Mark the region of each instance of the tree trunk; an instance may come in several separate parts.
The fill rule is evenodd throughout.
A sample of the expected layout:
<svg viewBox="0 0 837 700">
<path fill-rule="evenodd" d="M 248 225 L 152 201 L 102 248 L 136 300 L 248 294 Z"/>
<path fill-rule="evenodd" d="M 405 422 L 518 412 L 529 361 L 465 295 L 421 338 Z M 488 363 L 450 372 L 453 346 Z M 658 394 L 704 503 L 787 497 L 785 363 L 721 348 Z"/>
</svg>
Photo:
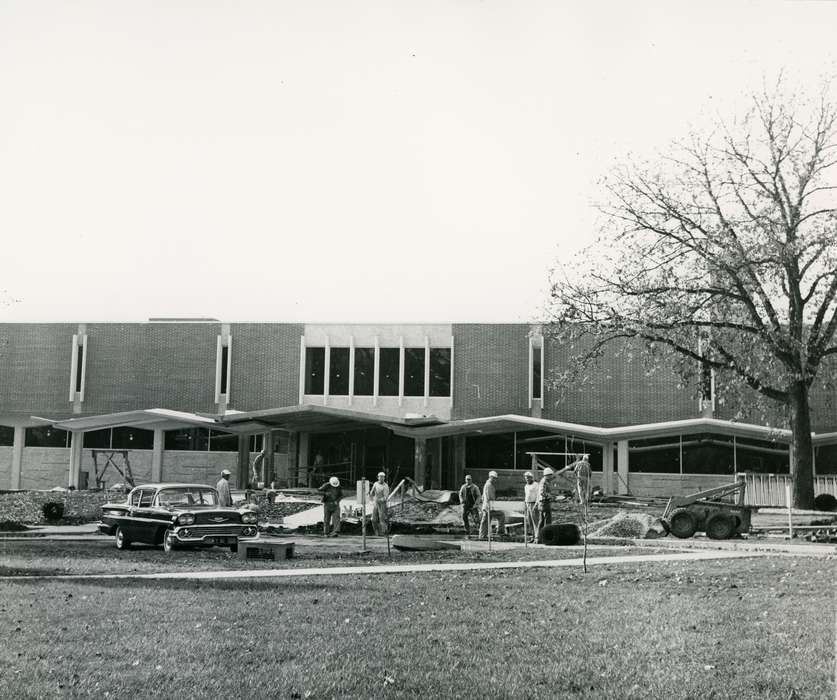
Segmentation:
<svg viewBox="0 0 837 700">
<path fill-rule="evenodd" d="M 795 460 L 793 478 L 793 506 L 802 509 L 812 509 L 814 497 L 813 448 L 811 433 L 810 410 L 808 387 L 803 383 L 797 383 L 791 390 L 791 427 L 793 435 L 794 453 Z"/>
</svg>

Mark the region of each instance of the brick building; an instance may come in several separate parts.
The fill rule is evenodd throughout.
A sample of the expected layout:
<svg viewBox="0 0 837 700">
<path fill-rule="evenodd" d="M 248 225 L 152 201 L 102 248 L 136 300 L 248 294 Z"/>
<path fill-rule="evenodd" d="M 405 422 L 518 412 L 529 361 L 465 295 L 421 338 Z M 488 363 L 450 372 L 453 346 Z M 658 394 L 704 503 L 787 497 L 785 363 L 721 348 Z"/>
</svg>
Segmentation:
<svg viewBox="0 0 837 700">
<path fill-rule="evenodd" d="M 696 387 L 684 387 L 673 369 L 662 367 L 649 375 L 644 361 L 605 356 L 583 388 L 555 389 L 550 380 L 568 365 L 566 350 L 544 336 L 537 324 L 287 324 L 186 321 L 119 324 L 0 324 L 0 489 L 39 489 L 68 484 L 79 487 L 113 484 L 119 473 L 103 466 L 129 463 L 135 480 L 214 482 L 222 468 L 231 468 L 239 485 L 258 480 L 286 486 L 306 485 L 334 472 L 350 481 L 386 470 L 392 483 L 407 475 L 428 486 L 455 488 L 468 470 L 479 481 L 490 468 L 501 472 L 501 491 L 513 492 L 522 484 L 522 471 L 547 464 L 562 466 L 574 453 L 590 452 L 595 481 L 607 492 L 659 495 L 694 491 L 730 481 L 736 473 L 751 472 L 763 479 L 786 479 L 793 464 L 788 431 L 724 420 L 712 396 L 697 398 Z M 837 466 L 837 416 L 824 395 L 813 399 L 818 491 L 833 490 Z M 263 449 L 265 456 L 253 474 L 254 456 Z"/>
</svg>

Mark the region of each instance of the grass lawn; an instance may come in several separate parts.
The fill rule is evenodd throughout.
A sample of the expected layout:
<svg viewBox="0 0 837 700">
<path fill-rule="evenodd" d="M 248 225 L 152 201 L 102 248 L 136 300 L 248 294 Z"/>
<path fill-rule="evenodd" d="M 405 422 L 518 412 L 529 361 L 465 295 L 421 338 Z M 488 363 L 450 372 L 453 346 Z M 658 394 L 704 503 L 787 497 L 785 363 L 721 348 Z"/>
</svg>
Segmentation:
<svg viewBox="0 0 837 700">
<path fill-rule="evenodd" d="M 576 569 L 374 575 L 225 582 L 0 580 L 0 626 L 6 639 L 0 647 L 0 698 L 94 697 L 422 698 L 834 698 L 834 558 L 769 557 L 715 561 L 644 563 L 595 567 L 587 575 Z M 61 568 L 64 562 L 56 555 L 46 568 Z M 39 561 L 49 563 L 51 555 L 41 550 Z"/>
</svg>

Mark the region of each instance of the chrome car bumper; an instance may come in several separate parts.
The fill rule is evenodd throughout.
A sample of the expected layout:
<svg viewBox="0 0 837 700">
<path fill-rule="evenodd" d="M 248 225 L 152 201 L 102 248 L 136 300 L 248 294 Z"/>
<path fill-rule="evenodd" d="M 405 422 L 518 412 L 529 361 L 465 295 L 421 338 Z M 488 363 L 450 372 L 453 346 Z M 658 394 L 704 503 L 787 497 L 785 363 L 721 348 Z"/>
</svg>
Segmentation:
<svg viewBox="0 0 837 700">
<path fill-rule="evenodd" d="M 258 529 L 256 525 L 226 526 L 197 525 L 195 526 L 184 526 L 173 529 L 171 534 L 177 544 L 189 545 L 196 544 L 233 544 L 240 538 L 257 537 Z"/>
</svg>

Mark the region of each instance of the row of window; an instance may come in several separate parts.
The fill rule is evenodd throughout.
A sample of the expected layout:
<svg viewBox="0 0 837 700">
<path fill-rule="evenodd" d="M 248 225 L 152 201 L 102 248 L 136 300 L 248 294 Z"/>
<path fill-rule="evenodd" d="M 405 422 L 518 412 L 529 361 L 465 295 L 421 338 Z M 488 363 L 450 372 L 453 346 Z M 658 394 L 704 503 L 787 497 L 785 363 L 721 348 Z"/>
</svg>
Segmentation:
<svg viewBox="0 0 837 700">
<path fill-rule="evenodd" d="M 451 393 L 451 348 L 430 348 L 428 353 L 425 348 L 403 347 L 403 368 L 401 362 L 402 348 L 383 347 L 377 349 L 377 391 L 375 382 L 376 358 L 376 348 L 360 347 L 354 349 L 354 363 L 351 367 L 351 349 L 347 347 L 305 347 L 305 360 L 304 393 L 309 395 L 370 396 L 449 397 Z"/>
</svg>

